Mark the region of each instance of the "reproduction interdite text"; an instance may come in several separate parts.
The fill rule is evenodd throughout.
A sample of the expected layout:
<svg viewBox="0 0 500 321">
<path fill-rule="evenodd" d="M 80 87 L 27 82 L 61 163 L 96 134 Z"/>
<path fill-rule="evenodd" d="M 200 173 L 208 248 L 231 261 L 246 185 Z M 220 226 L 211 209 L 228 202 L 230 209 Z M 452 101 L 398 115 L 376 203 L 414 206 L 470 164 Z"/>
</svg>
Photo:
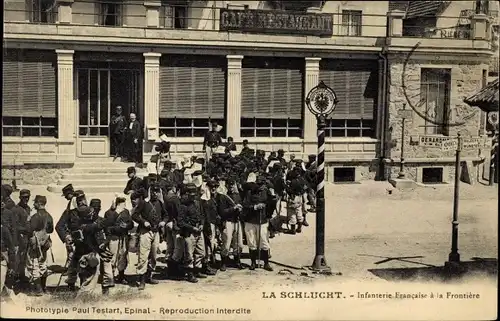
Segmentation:
<svg viewBox="0 0 500 321">
<path fill-rule="evenodd" d="M 107 315 L 111 314 L 116 315 L 149 315 L 153 314 L 170 315 L 179 315 L 183 314 L 188 315 L 214 315 L 218 314 L 233 315 L 247 315 L 251 314 L 251 310 L 246 308 L 218 308 L 214 309 L 200 308 L 171 308 L 167 307 L 151 308 L 152 307 L 144 308 L 133 308 L 125 307 L 109 308 L 87 307 L 74 307 L 70 308 L 64 307 L 26 307 L 26 311 L 30 313 L 41 314 L 63 315 L 68 314 L 95 315 Z"/>
<path fill-rule="evenodd" d="M 431 299 L 480 299 L 480 295 L 478 293 L 468 292 L 459 293 L 451 292 L 366 292 L 346 293 L 338 291 L 333 292 L 323 291 L 319 292 L 309 291 L 305 292 L 295 291 L 286 291 L 276 292 L 272 291 L 270 292 L 262 292 L 262 298 L 265 299 L 354 299 Z"/>
</svg>

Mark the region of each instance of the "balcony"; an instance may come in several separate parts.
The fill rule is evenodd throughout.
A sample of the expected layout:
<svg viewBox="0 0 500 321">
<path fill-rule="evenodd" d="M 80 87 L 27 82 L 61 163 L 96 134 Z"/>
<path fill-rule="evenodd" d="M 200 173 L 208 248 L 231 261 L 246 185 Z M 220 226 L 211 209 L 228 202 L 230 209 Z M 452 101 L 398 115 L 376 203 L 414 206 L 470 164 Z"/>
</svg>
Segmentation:
<svg viewBox="0 0 500 321">
<path fill-rule="evenodd" d="M 55 8 L 27 8 L 25 0 L 13 0 L 5 3 L 4 14 L 4 37 L 9 42 L 13 41 L 31 43 L 78 43 L 90 45 L 150 47 L 229 47 L 235 49 L 289 50 L 318 52 L 336 50 L 378 52 L 386 43 L 388 14 L 370 14 L 354 10 L 341 10 L 335 13 L 327 13 L 318 8 L 300 12 L 283 10 L 257 9 L 256 0 L 249 5 L 234 5 L 230 7 L 216 7 L 213 1 L 193 2 L 170 1 L 163 3 L 159 1 L 118 1 L 59 0 Z M 419 30 L 391 36 L 391 43 L 400 46 L 412 47 L 417 41 L 423 41 L 427 48 L 456 50 L 461 49 L 484 49 L 488 46 L 482 41 L 469 41 L 474 37 L 469 29 L 446 28 Z M 204 3 L 204 6 L 195 6 L 190 3 Z"/>
</svg>

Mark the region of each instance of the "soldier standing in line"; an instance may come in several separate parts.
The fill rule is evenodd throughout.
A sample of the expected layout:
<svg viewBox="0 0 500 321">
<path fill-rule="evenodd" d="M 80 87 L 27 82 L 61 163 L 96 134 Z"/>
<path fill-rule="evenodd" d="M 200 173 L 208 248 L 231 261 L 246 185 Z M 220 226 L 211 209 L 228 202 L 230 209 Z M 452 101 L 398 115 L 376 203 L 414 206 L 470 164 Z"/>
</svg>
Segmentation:
<svg viewBox="0 0 500 321">
<path fill-rule="evenodd" d="M 216 230 L 220 224 L 220 218 L 217 211 L 217 206 L 214 199 L 215 193 L 220 184 L 216 181 L 212 179 L 206 183 L 206 188 L 201 198 L 202 212 L 204 219 L 203 227 L 204 227 L 205 255 L 206 260 L 205 260 L 203 273 L 209 275 L 216 275 L 216 263 L 215 250 L 217 245 L 216 236 Z"/>
<path fill-rule="evenodd" d="M 205 163 L 206 163 L 212 158 L 212 154 L 216 152 L 218 146 L 222 144 L 222 139 L 219 133 L 219 127 L 216 121 L 212 121 L 211 128 L 205 135 L 203 143 L 203 150 L 205 153 Z"/>
<path fill-rule="evenodd" d="M 192 283 L 198 282 L 198 278 L 206 278 L 207 276 L 202 273 L 202 265 L 205 255 L 205 246 L 203 236 L 203 216 L 201 212 L 201 207 L 198 198 L 198 188 L 193 183 L 189 183 L 184 186 L 184 195 L 181 199 L 181 205 L 179 211 L 178 224 L 180 231 L 180 236 L 183 242 L 183 247 L 176 247 L 176 251 L 173 259 L 183 268 L 183 272 L 187 274 L 187 280 Z"/>
<path fill-rule="evenodd" d="M 174 254 L 177 246 L 179 246 L 178 242 L 179 234 L 179 229 L 177 225 L 178 216 L 181 203 L 178 194 L 177 196 L 176 188 L 173 182 L 166 182 L 164 185 L 164 203 L 166 211 L 168 214 L 168 219 L 165 226 L 165 239 L 167 247 L 166 251 L 167 267 L 167 275 L 174 278 L 178 276 L 178 271 L 176 263 L 173 259 Z"/>
<path fill-rule="evenodd" d="M 227 182 L 227 194 L 216 193 L 214 197 L 218 213 L 221 218 L 223 227 L 222 232 L 222 240 L 223 246 L 221 250 L 221 265 L 220 270 L 225 272 L 229 259 L 229 251 L 233 243 L 234 256 L 234 260 L 237 268 L 243 269 L 240 258 L 243 248 L 243 227 L 240 221 L 240 216 L 243 209 L 240 195 L 236 181 L 232 178 L 228 178 Z"/>
<path fill-rule="evenodd" d="M 110 262 L 113 254 L 108 250 L 108 246 L 104 230 L 106 226 L 104 220 L 97 215 L 100 208 L 100 200 L 96 199 L 92 199 L 88 207 L 84 194 L 77 197 L 77 207 L 71 211 L 70 222 L 70 229 L 75 246 L 75 253 L 73 257 L 73 261 L 77 262 L 77 266 L 78 276 L 80 280 L 80 289 L 78 294 L 88 293 L 94 290 L 97 285 L 99 273 L 106 274 L 111 267 Z M 103 294 L 109 294 L 109 288 L 114 286 L 113 279 L 104 278 L 101 285 Z M 107 266 L 100 266 L 107 263 Z"/>
<path fill-rule="evenodd" d="M 138 262 L 137 267 L 137 273 L 140 278 L 139 290 L 144 290 L 146 282 L 150 284 L 156 284 L 159 282 L 151 277 L 156 266 L 157 253 L 157 249 L 159 245 L 159 232 L 160 222 L 165 223 L 162 219 L 161 214 L 161 210 L 157 210 L 157 207 L 150 202 L 144 200 L 145 190 L 140 190 L 132 193 L 131 200 L 133 207 L 132 214 L 132 218 L 138 225 L 137 232 L 139 236 Z M 156 193 L 153 192 L 151 196 L 154 198 Z"/>
<path fill-rule="evenodd" d="M 8 272 L 12 270 L 15 257 L 15 252 L 14 245 L 12 241 L 12 237 L 11 230 L 9 227 L 11 223 L 10 221 L 13 215 L 11 211 L 5 207 L 3 188 L 2 189 L 1 212 L 1 238 L 0 277 L 0 293 L 2 293 L 6 284 Z"/>
<path fill-rule="evenodd" d="M 297 233 L 301 233 L 301 230 L 304 218 L 304 214 L 306 210 L 304 199 L 304 187 L 298 178 L 292 180 L 288 188 L 287 212 L 288 222 L 290 228 L 288 233 L 294 235 Z"/>
<path fill-rule="evenodd" d="M 267 191 L 262 184 L 258 184 L 255 182 L 249 182 L 247 185 L 247 191 L 243 202 L 243 206 L 245 226 L 244 228 L 249 249 L 251 262 L 250 270 L 254 270 L 257 266 L 257 259 L 262 259 L 264 262 L 264 269 L 269 271 L 273 270 L 269 263 L 269 253 L 270 247 L 268 235 L 268 219 L 266 210 L 268 199 Z"/>
<path fill-rule="evenodd" d="M 132 192 L 137 190 L 143 186 L 143 180 L 140 178 L 136 176 L 136 170 L 134 166 L 132 166 L 127 168 L 127 175 L 129 179 L 123 193 L 127 195 L 131 194 Z"/>
<path fill-rule="evenodd" d="M 46 283 L 48 274 L 46 261 L 47 259 L 47 252 L 52 245 L 50 235 L 54 230 L 53 218 L 45 209 L 47 198 L 44 196 L 37 195 L 34 200 L 34 208 L 36 209 L 36 213 L 29 218 L 29 228 L 30 232 L 26 260 L 26 266 L 32 283 L 34 287 L 34 295 L 41 296 L 46 290 Z"/>
<path fill-rule="evenodd" d="M 67 277 L 66 282 L 70 291 L 75 291 L 76 289 L 75 284 L 77 280 L 77 263 L 73 259 L 74 251 L 75 251 L 70 229 L 69 225 L 70 223 L 71 210 L 77 205 L 77 194 L 74 189 L 71 183 L 62 188 L 62 195 L 68 202 L 66 208 L 62 214 L 55 227 L 56 232 L 61 241 L 65 246 L 67 253 L 67 259 L 65 264 Z M 78 191 L 79 193 L 82 191 Z"/>
<path fill-rule="evenodd" d="M 134 226 L 130 213 L 125 207 L 126 201 L 125 197 L 116 197 L 110 209 L 104 213 L 104 218 L 107 226 L 105 230 L 106 236 L 109 241 L 109 249 L 113 255 L 111 262 L 112 270 L 112 278 L 116 275 L 117 270 L 118 274 L 115 279 L 115 283 L 127 284 L 127 280 L 125 278 L 125 272 L 128 262 L 128 233 Z"/>
<path fill-rule="evenodd" d="M 13 245 L 15 254 L 12 261 L 10 265 L 11 267 L 8 273 L 9 282 L 8 283 L 13 285 L 15 281 L 17 281 L 18 276 L 19 260 L 18 262 L 19 254 L 19 244 L 18 240 L 19 230 L 18 231 L 19 223 L 18 218 L 22 215 L 23 209 L 17 206 L 13 200 L 12 201 L 11 195 L 13 192 L 13 188 L 7 184 L 2 184 L 1 189 L 2 201 L 4 202 L 6 211 L 5 218 L 3 216 L 2 219 L 5 223 L 5 225 L 9 230 L 11 235 L 12 245 Z"/>
<path fill-rule="evenodd" d="M 28 280 L 25 275 L 27 249 L 28 241 L 28 234 L 27 236 L 28 228 L 28 220 L 31 214 L 31 209 L 28 203 L 31 195 L 30 191 L 26 189 L 22 189 L 20 193 L 18 206 L 25 211 L 19 211 L 20 216 L 17 218 L 18 222 L 18 235 L 19 249 L 17 261 L 19 262 L 18 272 L 19 274 L 19 282 L 24 283 Z"/>
</svg>

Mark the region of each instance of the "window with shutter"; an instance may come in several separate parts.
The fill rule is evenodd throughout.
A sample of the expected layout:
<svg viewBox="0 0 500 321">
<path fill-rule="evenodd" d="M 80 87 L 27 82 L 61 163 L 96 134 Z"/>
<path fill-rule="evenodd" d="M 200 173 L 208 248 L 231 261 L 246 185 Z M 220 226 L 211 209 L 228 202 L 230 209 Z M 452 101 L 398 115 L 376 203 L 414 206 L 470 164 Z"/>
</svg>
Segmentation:
<svg viewBox="0 0 500 321">
<path fill-rule="evenodd" d="M 339 137 L 372 137 L 374 134 L 374 121 L 376 112 L 378 89 L 378 72 L 377 61 L 363 61 L 323 59 L 320 63 L 320 67 L 319 80 L 323 81 L 334 90 L 337 95 L 338 103 L 334 112 L 330 114 L 326 132 L 328 136 Z"/>
<path fill-rule="evenodd" d="M 224 118 L 226 101 L 226 70 L 227 62 L 225 57 L 213 56 L 207 56 L 163 55 L 160 64 L 160 130 L 171 137 L 202 137 L 209 126 L 210 120 L 216 120 L 225 127 L 223 122 Z"/>
<path fill-rule="evenodd" d="M 57 122 L 55 117 L 57 108 L 56 91 L 57 82 L 56 77 L 56 55 L 54 51 L 4 49 L 2 118 L 3 134 L 7 136 L 55 136 Z"/>
</svg>

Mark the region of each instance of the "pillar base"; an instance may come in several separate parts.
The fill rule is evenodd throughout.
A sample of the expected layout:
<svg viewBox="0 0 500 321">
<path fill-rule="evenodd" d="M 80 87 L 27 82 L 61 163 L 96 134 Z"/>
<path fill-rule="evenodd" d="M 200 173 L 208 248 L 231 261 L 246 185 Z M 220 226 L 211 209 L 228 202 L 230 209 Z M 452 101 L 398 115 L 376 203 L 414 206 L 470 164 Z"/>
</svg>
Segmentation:
<svg viewBox="0 0 500 321">
<path fill-rule="evenodd" d="M 459 264 L 460 262 L 460 255 L 457 251 L 456 253 L 451 252 L 449 255 L 448 262 L 446 263 L 453 264 Z"/>
<path fill-rule="evenodd" d="M 330 267 L 327 264 L 324 255 L 316 255 L 313 261 L 313 265 L 308 268 L 314 273 L 318 274 L 331 275 L 333 274 Z"/>
</svg>

